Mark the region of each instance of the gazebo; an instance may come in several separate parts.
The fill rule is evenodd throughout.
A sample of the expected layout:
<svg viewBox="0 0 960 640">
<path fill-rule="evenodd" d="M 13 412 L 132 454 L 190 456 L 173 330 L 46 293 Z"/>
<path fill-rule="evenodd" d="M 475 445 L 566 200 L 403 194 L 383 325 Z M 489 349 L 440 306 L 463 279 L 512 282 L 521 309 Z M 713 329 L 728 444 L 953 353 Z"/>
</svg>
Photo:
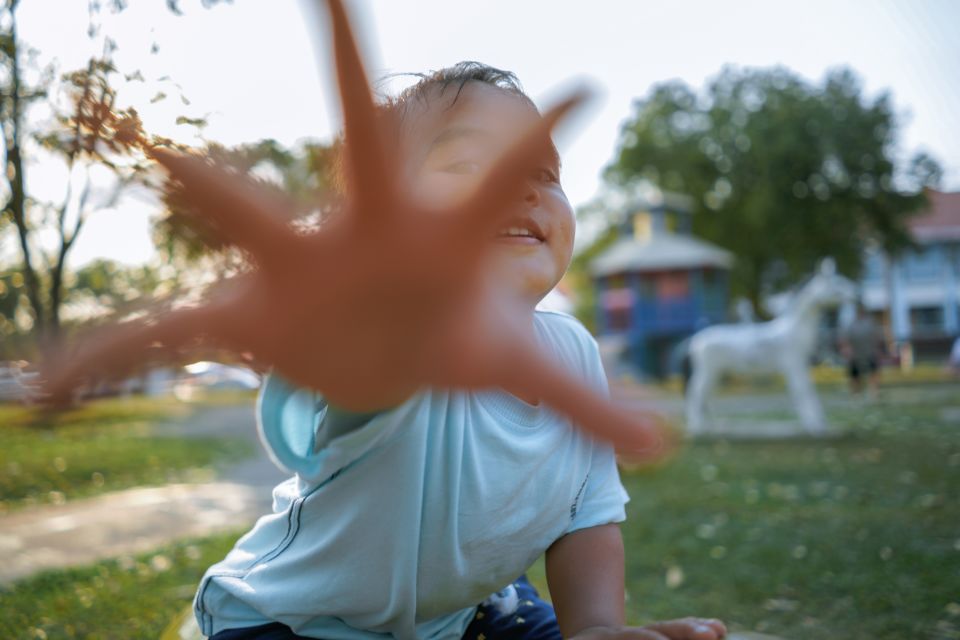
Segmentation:
<svg viewBox="0 0 960 640">
<path fill-rule="evenodd" d="M 620 237 L 590 263 L 590 273 L 598 294 L 597 323 L 599 341 L 606 351 L 613 350 L 642 374 L 654 377 L 664 377 L 676 368 L 674 354 L 679 344 L 703 327 L 726 320 L 728 303 L 728 275 L 733 259 L 732 253 L 690 235 L 690 201 L 686 196 L 656 191 L 646 197 L 631 201 L 626 207 Z"/>
</svg>

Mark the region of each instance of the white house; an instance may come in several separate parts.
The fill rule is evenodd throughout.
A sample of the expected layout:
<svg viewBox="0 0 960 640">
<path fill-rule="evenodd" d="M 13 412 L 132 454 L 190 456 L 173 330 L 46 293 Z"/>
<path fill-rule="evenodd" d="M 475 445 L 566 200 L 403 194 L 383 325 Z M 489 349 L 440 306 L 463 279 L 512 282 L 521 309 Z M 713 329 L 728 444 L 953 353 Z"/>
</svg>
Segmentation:
<svg viewBox="0 0 960 640">
<path fill-rule="evenodd" d="M 880 251 L 868 251 L 860 284 L 864 306 L 882 320 L 892 339 L 899 347 L 906 347 L 920 356 L 945 356 L 953 339 L 960 335 L 960 205 L 960 192 L 948 193 L 929 190 L 929 208 L 909 220 L 908 225 L 917 247 L 893 259 Z"/>
</svg>

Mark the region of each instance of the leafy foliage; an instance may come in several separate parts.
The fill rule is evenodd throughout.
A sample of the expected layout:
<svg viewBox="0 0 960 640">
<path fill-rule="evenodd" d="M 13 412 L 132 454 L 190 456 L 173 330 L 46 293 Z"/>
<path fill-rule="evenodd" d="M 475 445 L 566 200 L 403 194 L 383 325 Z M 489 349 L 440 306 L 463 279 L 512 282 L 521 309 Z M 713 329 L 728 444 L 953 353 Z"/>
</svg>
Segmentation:
<svg viewBox="0 0 960 640">
<path fill-rule="evenodd" d="M 293 149 L 288 149 L 273 140 L 269 139 L 229 148 L 216 143 L 208 143 L 203 152 L 204 157 L 213 164 L 247 176 L 270 191 L 290 208 L 286 211 L 278 211 L 276 215 L 287 215 L 291 222 L 307 227 L 315 226 L 329 211 L 338 188 L 339 144 L 304 143 Z M 195 215 L 187 204 L 181 184 L 166 177 L 156 187 L 165 209 L 154 225 L 154 240 L 167 262 L 183 265 L 195 264 L 205 257 L 218 256 L 217 262 L 238 267 L 240 261 L 226 251 L 218 232 L 207 217 Z"/>
<path fill-rule="evenodd" d="M 727 67 L 699 94 L 680 81 L 657 84 L 645 98 L 636 101 L 633 117 L 623 126 L 616 158 L 606 169 L 606 178 L 615 185 L 625 186 L 644 179 L 666 190 L 685 193 L 695 197 L 694 232 L 736 253 L 733 281 L 734 294 L 747 294 L 755 303 L 764 287 L 783 287 L 808 274 L 820 257 L 834 256 L 841 271 L 854 276 L 860 271 L 862 250 L 867 243 L 875 243 L 892 252 L 909 245 L 905 218 L 926 204 L 922 189 L 935 183 L 939 170 L 931 157 L 918 155 L 909 170 L 896 168 L 896 118 L 890 94 L 865 97 L 858 78 L 848 69 L 830 71 L 821 85 L 812 85 L 784 68 L 743 70 Z"/>
<path fill-rule="evenodd" d="M 40 56 L 18 37 L 17 0 L 0 5 L 0 119 L 5 168 L 2 190 L 6 196 L 0 223 L 0 233 L 15 233 L 20 262 L 12 269 L 24 280 L 15 302 L 29 313 L 19 313 L 16 328 L 20 336 L 30 333 L 55 338 L 61 330 L 61 308 L 68 297 L 66 259 L 90 215 L 114 205 L 129 186 L 142 180 L 151 165 L 144 150 L 154 145 L 172 146 L 169 140 L 146 134 L 136 108 L 119 106 L 117 89 L 125 83 L 146 81 L 139 70 L 121 74 L 114 64 L 115 41 L 100 34 L 102 13 L 124 11 L 128 0 L 88 0 L 89 20 L 86 31 L 91 39 L 102 39 L 102 53 L 90 59 L 84 67 L 58 75 L 55 62 L 36 69 Z M 62 198 L 47 202 L 37 197 L 25 177 L 24 167 L 32 163 L 48 163 L 62 161 L 66 174 Z M 32 108 L 41 102 L 51 109 L 53 118 L 37 119 Z M 179 2 L 167 0 L 169 10 L 180 14 Z M 3 317 L 10 321 L 10 300 L 5 301 Z M 202 6 L 208 7 L 224 0 L 201 0 Z M 200 120 L 187 118 L 187 123 L 199 127 Z M 190 103 L 181 95 L 183 104 Z"/>
</svg>

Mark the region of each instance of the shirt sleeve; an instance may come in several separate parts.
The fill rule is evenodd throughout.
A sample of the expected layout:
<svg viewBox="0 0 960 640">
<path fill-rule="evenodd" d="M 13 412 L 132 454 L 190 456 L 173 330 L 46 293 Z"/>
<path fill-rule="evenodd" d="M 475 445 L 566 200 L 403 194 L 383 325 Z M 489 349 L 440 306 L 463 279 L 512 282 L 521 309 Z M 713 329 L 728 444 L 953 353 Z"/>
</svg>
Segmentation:
<svg viewBox="0 0 960 640">
<path fill-rule="evenodd" d="M 266 451 L 276 465 L 311 482 L 318 482 L 331 476 L 389 437 L 398 430 L 414 399 L 390 411 L 366 413 L 348 412 L 328 405 L 319 393 L 292 385 L 277 374 L 270 373 L 261 388 L 257 404 L 257 423 L 259 436 Z"/>
<path fill-rule="evenodd" d="M 580 498 L 576 501 L 573 517 L 565 533 L 605 524 L 624 522 L 626 518 L 625 505 L 629 501 L 629 497 L 621 483 L 613 448 L 600 443 L 595 443 L 590 469 L 583 486 Z"/>
<path fill-rule="evenodd" d="M 577 530 L 605 524 L 623 522 L 626 518 L 625 505 L 630 499 L 621 482 L 615 454 L 613 447 L 593 438 L 590 469 L 575 503 L 575 510 L 566 534 Z M 596 341 L 583 328 L 584 340 L 586 382 L 609 398 L 609 387 Z"/>
</svg>

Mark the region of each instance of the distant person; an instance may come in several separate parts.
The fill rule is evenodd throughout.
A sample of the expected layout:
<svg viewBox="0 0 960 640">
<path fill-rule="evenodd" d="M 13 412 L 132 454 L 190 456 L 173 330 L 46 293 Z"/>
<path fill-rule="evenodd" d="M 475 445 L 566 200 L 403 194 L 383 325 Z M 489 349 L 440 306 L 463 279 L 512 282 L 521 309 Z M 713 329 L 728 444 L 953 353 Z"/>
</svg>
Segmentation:
<svg viewBox="0 0 960 640">
<path fill-rule="evenodd" d="M 841 334 L 841 352 L 847 361 L 851 394 L 857 395 L 863 392 L 864 388 L 863 382 L 866 378 L 870 396 L 876 396 L 879 382 L 879 361 L 884 351 L 884 339 L 882 330 L 876 322 L 867 312 L 862 303 L 857 303 L 855 318 Z"/>
</svg>

